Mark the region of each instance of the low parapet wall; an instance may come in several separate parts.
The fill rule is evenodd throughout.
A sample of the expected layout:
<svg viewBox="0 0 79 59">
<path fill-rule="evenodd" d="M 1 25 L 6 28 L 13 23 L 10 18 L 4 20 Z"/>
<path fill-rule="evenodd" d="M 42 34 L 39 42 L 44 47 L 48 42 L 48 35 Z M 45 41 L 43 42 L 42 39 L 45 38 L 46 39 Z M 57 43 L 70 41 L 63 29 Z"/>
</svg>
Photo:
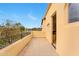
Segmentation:
<svg viewBox="0 0 79 59">
<path fill-rule="evenodd" d="M 45 37 L 45 33 L 42 31 L 32 31 L 33 38 L 34 37 Z"/>
<path fill-rule="evenodd" d="M 32 38 L 32 34 L 31 34 L 27 36 L 22 39 L 21 39 L 10 45 L 0 50 L 0 56 L 13 56 L 18 54 L 29 42 Z"/>
</svg>

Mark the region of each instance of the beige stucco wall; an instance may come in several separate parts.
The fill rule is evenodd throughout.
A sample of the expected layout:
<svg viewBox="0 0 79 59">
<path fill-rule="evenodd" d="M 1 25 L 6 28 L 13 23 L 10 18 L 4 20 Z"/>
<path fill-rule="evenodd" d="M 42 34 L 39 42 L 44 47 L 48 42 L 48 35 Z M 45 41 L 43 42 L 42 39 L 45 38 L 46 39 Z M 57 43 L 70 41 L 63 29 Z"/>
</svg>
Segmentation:
<svg viewBox="0 0 79 59">
<path fill-rule="evenodd" d="M 45 33 L 42 31 L 32 31 L 33 38 L 34 37 L 45 37 Z"/>
<path fill-rule="evenodd" d="M 21 39 L 10 45 L 0 50 L 0 56 L 14 56 L 18 54 L 29 42 L 32 38 L 32 34 L 31 34 L 27 36 L 22 39 Z"/>
<path fill-rule="evenodd" d="M 43 20 L 42 27 L 42 31 L 45 32 L 46 32 L 46 20 Z"/>
<path fill-rule="evenodd" d="M 46 19 L 46 26 L 44 27 L 46 27 L 45 31 L 47 40 L 48 40 L 51 45 L 53 39 L 52 36 L 52 26 L 53 28 L 52 23 L 52 17 L 51 17 L 54 13 L 56 10 L 57 18 L 57 31 L 56 35 L 57 33 L 56 46 L 56 50 L 59 55 L 79 55 L 79 20 L 78 22 L 68 23 L 68 4 L 63 3 L 59 4 L 61 3 L 57 4 L 59 3 L 55 4 L 52 4 L 52 5 L 47 13 L 46 17 L 45 15 Z M 49 25 L 47 28 L 47 24 L 49 23 Z"/>
</svg>

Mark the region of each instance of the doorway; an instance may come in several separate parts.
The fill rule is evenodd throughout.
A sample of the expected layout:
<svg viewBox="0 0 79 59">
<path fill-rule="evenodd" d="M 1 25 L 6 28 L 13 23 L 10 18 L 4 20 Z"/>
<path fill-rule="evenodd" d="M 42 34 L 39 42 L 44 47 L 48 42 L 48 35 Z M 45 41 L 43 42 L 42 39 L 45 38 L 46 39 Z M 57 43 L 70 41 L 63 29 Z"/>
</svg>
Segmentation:
<svg viewBox="0 0 79 59">
<path fill-rule="evenodd" d="M 52 40 L 52 44 L 56 50 L 56 12 L 55 12 L 52 17 L 52 26 L 53 24 L 52 31 L 53 29 L 52 34 L 52 38 L 53 36 Z"/>
</svg>

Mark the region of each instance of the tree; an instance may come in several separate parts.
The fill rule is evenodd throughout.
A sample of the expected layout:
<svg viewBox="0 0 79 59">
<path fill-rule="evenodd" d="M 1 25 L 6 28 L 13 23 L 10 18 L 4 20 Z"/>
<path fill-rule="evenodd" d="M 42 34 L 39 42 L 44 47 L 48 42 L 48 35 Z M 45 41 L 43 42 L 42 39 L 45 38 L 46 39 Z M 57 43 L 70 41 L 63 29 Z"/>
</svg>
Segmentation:
<svg viewBox="0 0 79 59">
<path fill-rule="evenodd" d="M 10 27 L 12 26 L 12 21 L 8 19 L 7 19 L 5 23 L 5 27 L 9 28 Z"/>
<path fill-rule="evenodd" d="M 37 31 L 35 30 L 40 31 L 43 29 L 39 28 L 32 28 L 32 30 Z"/>
<path fill-rule="evenodd" d="M 25 28 L 20 22 L 16 23 L 14 23 L 10 20 L 9 19 L 5 21 L 7 22 L 4 23 L 4 25 L 0 26 L 0 30 L 2 30 L 1 33 L 0 37 L 1 35 L 3 38 L 1 39 L 5 42 L 5 46 L 6 44 L 10 44 L 15 41 L 23 37 L 25 33 Z"/>
<path fill-rule="evenodd" d="M 25 30 L 25 27 L 24 26 L 20 26 L 20 30 L 23 31 Z"/>
<path fill-rule="evenodd" d="M 20 26 L 21 36 L 22 39 L 25 29 L 25 27 L 24 26 Z"/>
<path fill-rule="evenodd" d="M 15 23 L 15 25 L 13 25 L 17 28 L 21 28 L 19 27 L 22 26 L 21 23 L 17 22 L 19 23 Z"/>
</svg>

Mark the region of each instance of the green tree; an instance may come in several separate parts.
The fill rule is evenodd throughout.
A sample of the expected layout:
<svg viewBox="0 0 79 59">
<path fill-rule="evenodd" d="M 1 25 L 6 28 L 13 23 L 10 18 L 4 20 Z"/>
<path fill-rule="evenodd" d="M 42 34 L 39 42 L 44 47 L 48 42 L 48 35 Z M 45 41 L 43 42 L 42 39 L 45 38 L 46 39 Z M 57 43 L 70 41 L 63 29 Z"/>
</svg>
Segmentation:
<svg viewBox="0 0 79 59">
<path fill-rule="evenodd" d="M 23 37 L 25 33 L 25 29 L 26 30 L 24 26 L 19 22 L 17 24 L 15 21 L 15 23 L 12 21 L 8 19 L 8 21 L 7 19 L 5 23 L 4 21 L 4 23 L 1 27 L 0 25 L 0 29 L 3 31 L 1 31 L 1 35 L 0 36 L 4 37 L 1 39 L 4 40 L 0 42 L 3 42 L 1 44 L 5 42 L 5 45 L 11 44 L 13 42 Z"/>
<path fill-rule="evenodd" d="M 10 27 L 12 26 L 12 21 L 8 19 L 5 21 L 5 27 L 9 28 Z"/>
</svg>

